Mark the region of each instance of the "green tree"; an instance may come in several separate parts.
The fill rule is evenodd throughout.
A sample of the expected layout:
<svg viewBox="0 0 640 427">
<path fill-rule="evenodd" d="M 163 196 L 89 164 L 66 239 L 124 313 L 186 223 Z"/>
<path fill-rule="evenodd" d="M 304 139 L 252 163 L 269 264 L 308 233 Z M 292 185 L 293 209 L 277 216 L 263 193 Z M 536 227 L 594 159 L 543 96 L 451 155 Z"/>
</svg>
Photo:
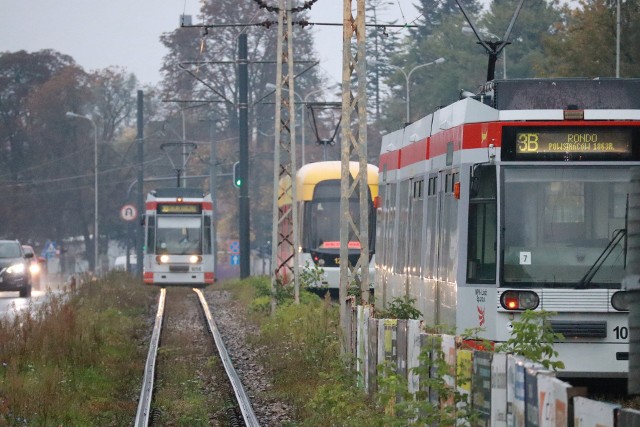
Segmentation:
<svg viewBox="0 0 640 427">
<path fill-rule="evenodd" d="M 564 20 L 554 25 L 553 33 L 543 36 L 543 45 L 546 61 L 539 63 L 537 67 L 542 75 L 553 77 L 615 77 L 616 64 L 616 28 L 617 2 L 608 0 L 581 0 L 576 8 L 565 6 L 562 10 Z M 620 77 L 636 77 L 640 72 L 640 5 L 637 1 L 621 0 Z"/>
<path fill-rule="evenodd" d="M 71 57 L 49 50 L 43 50 L 32 54 L 22 51 L 12 53 L 8 52 L 0 54 L 0 148 L 0 165 L 4 172 L 2 178 L 18 179 L 28 159 L 27 147 L 25 143 L 27 127 L 25 112 L 27 102 L 34 89 L 48 80 L 54 75 L 67 67 L 75 65 Z"/>
<path fill-rule="evenodd" d="M 410 36 L 404 39 L 397 55 L 392 58 L 392 64 L 401 69 L 408 75 L 416 66 L 433 61 L 441 57 L 445 58 L 445 63 L 432 65 L 415 71 L 410 80 L 410 122 L 431 113 L 439 106 L 446 105 L 456 100 L 460 89 L 472 90 L 482 84 L 486 75 L 486 57 L 477 53 L 477 46 L 462 31 L 464 18 L 454 0 L 424 0 L 417 6 L 423 17 L 416 22 L 418 28 L 411 30 Z M 383 119 L 383 127 L 390 132 L 404 126 L 406 105 L 406 77 L 397 70 L 386 82 L 391 88 L 391 95 L 387 101 L 384 109 L 388 114 Z M 463 2 L 466 11 L 475 17 L 480 9 L 479 3 L 471 0 Z"/>
<path fill-rule="evenodd" d="M 367 95 L 369 108 L 373 113 L 373 117 L 376 121 L 380 119 L 380 107 L 381 99 L 386 89 L 382 81 L 392 75 L 394 70 L 390 63 L 391 58 L 397 50 L 399 39 L 399 34 L 397 28 L 386 28 L 381 26 L 385 24 L 394 24 L 398 21 L 384 22 L 382 17 L 388 9 L 389 2 L 382 0 L 374 0 L 366 4 L 366 23 L 372 25 L 367 27 L 366 42 L 367 72 Z"/>
<path fill-rule="evenodd" d="M 198 18 L 193 21 L 215 24 L 249 24 L 249 26 L 203 28 L 179 28 L 162 36 L 161 41 L 169 50 L 162 67 L 164 78 L 162 83 L 165 99 L 207 100 L 207 106 L 186 111 L 187 128 L 195 130 L 190 134 L 200 135 L 200 141 L 209 141 L 209 124 L 198 122 L 204 115 L 217 121 L 216 140 L 220 172 L 230 172 L 234 162 L 238 160 L 237 131 L 237 87 L 235 62 L 238 54 L 237 38 L 243 31 L 248 37 L 249 74 L 250 134 L 249 195 L 251 199 L 251 238 L 259 244 L 270 238 L 272 202 L 273 157 L 275 109 L 273 95 L 265 96 L 274 91 L 266 86 L 276 82 L 277 14 L 259 8 L 255 1 L 239 2 L 235 0 L 203 2 Z M 322 87 L 318 69 L 311 63 L 316 59 L 313 50 L 311 29 L 294 25 L 292 39 L 295 59 L 294 74 L 299 76 L 295 81 L 296 103 L 308 92 Z M 228 238 L 237 237 L 237 191 L 228 180 L 220 180 L 218 193 L 219 207 L 225 210 L 220 216 L 219 233 Z M 174 103 L 170 107 L 173 111 L 196 104 Z M 294 14 L 295 22 L 306 19 L 306 11 Z M 197 151 L 206 163 L 206 149 Z M 269 20 L 270 26 L 255 26 Z M 277 1 L 269 0 L 268 4 L 277 6 Z"/>
<path fill-rule="evenodd" d="M 97 126 L 99 173 L 99 203 L 101 232 L 111 234 L 117 222 L 111 220 L 124 198 L 123 183 L 128 183 L 135 172 L 125 150 L 119 153 L 119 143 L 105 144 L 126 137 L 134 107 L 136 80 L 134 76 L 114 67 L 88 74 L 74 62 L 72 58 L 54 51 L 47 50 L 34 53 L 18 52 L 0 54 L 0 132 L 3 149 L 0 153 L 0 162 L 5 173 L 0 175 L 0 186 L 6 190 L 6 203 L 0 204 L 0 235 L 34 241 L 34 245 L 47 239 L 59 240 L 65 237 L 83 235 L 87 244 L 86 251 L 92 254 L 92 234 L 94 191 L 94 128 L 87 120 L 69 119 L 64 113 L 70 111 L 90 117 Z M 52 207 L 43 214 L 43 207 Z"/>
<path fill-rule="evenodd" d="M 544 62 L 544 57 L 542 47 L 542 40 L 561 20 L 561 14 L 554 4 L 544 0 L 531 0 L 525 2 L 516 20 L 508 40 L 511 44 L 507 45 L 500 57 L 496 69 L 496 78 L 504 78 L 504 64 L 500 65 L 500 61 L 506 60 L 507 78 L 522 78 L 537 77 L 535 65 Z M 497 36 L 501 41 L 505 34 L 514 13 L 520 0 L 494 0 L 480 23 L 481 28 L 487 30 L 484 34 L 487 40 L 497 40 L 488 33 Z"/>
</svg>

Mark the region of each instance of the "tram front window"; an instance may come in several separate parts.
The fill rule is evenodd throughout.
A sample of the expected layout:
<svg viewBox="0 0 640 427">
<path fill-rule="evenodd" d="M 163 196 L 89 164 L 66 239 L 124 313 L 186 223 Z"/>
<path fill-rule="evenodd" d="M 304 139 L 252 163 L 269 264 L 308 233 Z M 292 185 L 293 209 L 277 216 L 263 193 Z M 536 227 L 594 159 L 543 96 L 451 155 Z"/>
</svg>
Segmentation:
<svg viewBox="0 0 640 427">
<path fill-rule="evenodd" d="M 340 238 L 340 199 L 335 200 L 312 201 L 309 206 L 310 210 L 310 218 L 308 230 L 308 236 L 311 248 L 320 248 L 335 249 L 339 248 Z M 356 227 L 359 227 L 359 200 L 350 200 L 350 213 Z"/>
<path fill-rule="evenodd" d="M 162 254 L 185 255 L 202 254 L 202 220 L 198 217 L 164 217 L 158 216 L 157 220 L 156 243 L 157 253 Z"/>
<path fill-rule="evenodd" d="M 332 201 L 312 202 L 310 206 L 311 210 L 311 220 L 309 230 L 309 236 L 312 248 L 322 248 L 339 247 L 340 237 L 340 200 Z"/>
<path fill-rule="evenodd" d="M 629 169 L 609 167 L 575 167 L 563 166 L 549 166 L 504 168 L 504 211 L 503 220 L 504 240 L 502 261 L 503 267 L 503 285 L 508 286 L 592 287 L 617 288 L 624 276 L 626 235 L 625 220 Z"/>
</svg>

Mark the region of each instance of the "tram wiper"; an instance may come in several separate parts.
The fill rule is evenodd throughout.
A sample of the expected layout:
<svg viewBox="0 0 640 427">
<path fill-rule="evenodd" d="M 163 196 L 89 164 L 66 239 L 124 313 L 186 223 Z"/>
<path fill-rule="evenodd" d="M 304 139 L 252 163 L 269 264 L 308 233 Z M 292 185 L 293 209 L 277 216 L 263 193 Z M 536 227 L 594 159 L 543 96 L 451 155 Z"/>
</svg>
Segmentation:
<svg viewBox="0 0 640 427">
<path fill-rule="evenodd" d="M 626 229 L 615 229 L 613 235 L 609 242 L 602 252 L 580 281 L 576 288 L 577 289 L 584 289 L 588 288 L 590 283 L 595 275 L 599 270 L 620 241 L 626 236 Z"/>
</svg>

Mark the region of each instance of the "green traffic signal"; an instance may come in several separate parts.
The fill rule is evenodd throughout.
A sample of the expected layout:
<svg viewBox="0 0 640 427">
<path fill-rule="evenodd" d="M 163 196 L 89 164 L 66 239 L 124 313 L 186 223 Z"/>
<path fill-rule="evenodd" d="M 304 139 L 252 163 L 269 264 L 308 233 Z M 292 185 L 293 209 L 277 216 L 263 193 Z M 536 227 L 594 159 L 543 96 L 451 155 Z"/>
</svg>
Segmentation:
<svg viewBox="0 0 640 427">
<path fill-rule="evenodd" d="M 242 185 L 242 179 L 240 175 L 240 162 L 235 162 L 233 168 L 233 182 L 235 187 L 240 188 Z"/>
</svg>

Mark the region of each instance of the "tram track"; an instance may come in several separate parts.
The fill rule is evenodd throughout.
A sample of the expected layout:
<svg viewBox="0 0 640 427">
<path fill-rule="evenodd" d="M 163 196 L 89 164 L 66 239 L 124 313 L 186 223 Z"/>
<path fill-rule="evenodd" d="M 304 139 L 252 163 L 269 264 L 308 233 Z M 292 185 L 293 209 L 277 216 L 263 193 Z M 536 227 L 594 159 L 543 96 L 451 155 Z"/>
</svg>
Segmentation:
<svg viewBox="0 0 640 427">
<path fill-rule="evenodd" d="M 135 422 L 135 426 L 147 426 L 157 424 L 162 417 L 170 417 L 172 414 L 166 414 L 167 408 L 158 402 L 157 397 L 165 387 L 170 387 L 171 379 L 167 377 L 177 364 L 184 362 L 175 360 L 188 358 L 188 353 L 191 347 L 199 347 L 194 366 L 190 366 L 195 382 L 203 383 L 203 393 L 210 395 L 205 399 L 214 399 L 216 403 L 210 403 L 206 405 L 216 409 L 206 416 L 224 425 L 259 426 L 251 402 L 238 376 L 222 339 L 203 293 L 198 289 L 193 289 L 194 293 L 188 292 L 183 288 L 174 288 L 169 291 L 172 295 L 167 297 L 167 291 L 164 287 L 160 293 L 157 311 L 149 345 L 149 349 Z M 198 320 L 185 316 L 187 312 L 193 313 L 199 310 Z M 168 343 L 177 339 L 178 345 Z M 210 372 L 211 366 L 215 366 L 215 372 Z M 185 339 L 186 334 L 190 335 L 189 340 Z"/>
</svg>

